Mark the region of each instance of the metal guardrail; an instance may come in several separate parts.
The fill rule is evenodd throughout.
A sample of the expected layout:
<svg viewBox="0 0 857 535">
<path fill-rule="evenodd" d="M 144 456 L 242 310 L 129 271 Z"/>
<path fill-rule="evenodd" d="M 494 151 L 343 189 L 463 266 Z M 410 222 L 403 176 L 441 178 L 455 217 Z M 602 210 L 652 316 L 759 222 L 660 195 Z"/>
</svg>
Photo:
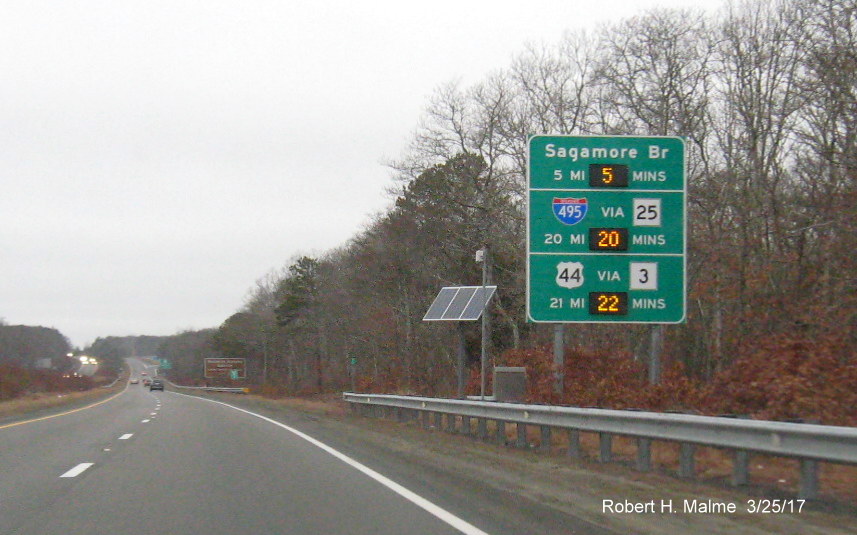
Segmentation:
<svg viewBox="0 0 857 535">
<path fill-rule="evenodd" d="M 114 381 L 107 385 L 101 385 L 101 388 L 110 388 L 114 386 L 121 378 L 122 377 L 117 377 Z"/>
<path fill-rule="evenodd" d="M 684 477 L 694 477 L 694 446 L 703 446 L 735 450 L 733 484 L 740 485 L 748 482 L 749 452 L 801 459 L 801 497 L 815 498 L 818 490 L 817 461 L 851 464 L 857 464 L 857 432 L 856 428 L 692 415 L 623 410 L 614 410 L 402 396 L 344 393 L 342 398 L 354 406 L 383 407 L 395 410 L 416 411 L 426 425 L 431 414 L 435 415 L 436 428 L 440 426 L 442 416 L 447 415 L 447 429 L 455 432 L 458 418 L 462 420 L 461 425 L 470 434 L 470 418 L 477 418 L 480 436 L 487 439 L 486 420 L 496 421 L 505 438 L 505 422 L 518 424 L 518 445 L 526 445 L 526 425 L 539 426 L 542 431 L 542 448 L 549 447 L 551 428 L 569 431 L 569 455 L 579 456 L 578 432 L 600 433 L 601 437 L 600 457 L 603 462 L 611 460 L 611 436 L 618 435 L 638 438 L 637 468 L 644 470 L 651 469 L 651 440 L 679 442 L 681 446 L 679 474 Z"/>
<path fill-rule="evenodd" d="M 245 388 L 216 387 L 199 387 L 178 385 L 166 379 L 162 379 L 167 383 L 176 388 L 191 389 L 207 391 L 227 392 L 236 393 L 248 393 L 249 389 Z"/>
</svg>

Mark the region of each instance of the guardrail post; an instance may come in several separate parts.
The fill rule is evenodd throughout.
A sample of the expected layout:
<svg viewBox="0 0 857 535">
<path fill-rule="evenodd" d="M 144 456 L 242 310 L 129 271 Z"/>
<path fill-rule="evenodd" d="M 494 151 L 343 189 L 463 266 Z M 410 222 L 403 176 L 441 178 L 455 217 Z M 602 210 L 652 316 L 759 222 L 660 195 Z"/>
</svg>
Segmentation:
<svg viewBox="0 0 857 535">
<path fill-rule="evenodd" d="M 488 439 L 487 419 L 483 418 L 479 418 L 477 422 L 477 433 L 479 438 L 484 441 Z"/>
<path fill-rule="evenodd" d="M 798 496 L 800 499 L 813 500 L 817 498 L 819 489 L 818 466 L 818 462 L 813 459 L 801 459 L 800 464 L 800 484 Z"/>
<path fill-rule="evenodd" d="M 695 461 L 694 457 L 696 448 L 694 444 L 688 443 L 680 443 L 679 466 L 679 477 L 689 479 L 693 478 L 695 475 Z"/>
<path fill-rule="evenodd" d="M 749 452 L 746 450 L 735 450 L 733 457 L 733 470 L 731 484 L 734 486 L 744 486 L 749 484 Z"/>
<path fill-rule="evenodd" d="M 541 426 L 541 438 L 540 451 L 545 452 L 551 452 L 551 428 L 548 426 Z"/>
<path fill-rule="evenodd" d="M 527 425 L 523 423 L 517 423 L 517 430 L 516 447 L 521 448 L 527 448 Z"/>
<path fill-rule="evenodd" d="M 506 422 L 501 420 L 496 420 L 496 434 L 495 438 L 500 445 L 506 445 Z"/>
<path fill-rule="evenodd" d="M 652 440 L 649 438 L 641 438 L 637 438 L 637 454 L 636 467 L 638 471 L 647 472 L 651 470 L 651 448 Z"/>
<path fill-rule="evenodd" d="M 572 458 L 578 459 L 581 457 L 580 442 L 580 434 L 579 430 L 575 429 L 570 429 L 568 432 L 568 439 L 569 445 L 567 455 Z"/>
<path fill-rule="evenodd" d="M 447 422 L 447 432 L 451 433 L 455 433 L 456 431 L 457 420 L 456 415 L 449 413 L 446 414 Z"/>
<path fill-rule="evenodd" d="M 471 417 L 467 416 L 462 416 L 462 425 L 461 434 L 470 435 L 472 431 L 472 424 Z"/>
<path fill-rule="evenodd" d="M 608 433 L 599 433 L 599 462 L 603 463 L 612 462 L 612 435 Z"/>
</svg>

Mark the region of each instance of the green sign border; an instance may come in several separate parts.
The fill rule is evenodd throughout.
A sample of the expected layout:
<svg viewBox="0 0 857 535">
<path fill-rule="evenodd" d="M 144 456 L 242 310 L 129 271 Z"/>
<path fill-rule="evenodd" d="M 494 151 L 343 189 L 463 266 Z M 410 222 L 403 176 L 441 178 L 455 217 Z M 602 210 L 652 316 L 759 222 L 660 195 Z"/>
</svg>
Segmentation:
<svg viewBox="0 0 857 535">
<path fill-rule="evenodd" d="M 535 323 L 603 323 L 674 324 L 683 323 L 686 317 L 687 271 L 686 266 L 687 244 L 686 168 L 687 152 L 685 139 L 675 136 L 593 136 L 533 135 L 528 142 L 527 256 L 526 305 L 527 321 Z M 550 219 L 553 215 L 549 206 L 533 214 L 532 203 L 544 204 L 549 197 L 587 197 L 590 211 L 606 203 L 628 202 L 632 198 L 670 198 L 669 204 L 675 206 L 674 195 L 680 195 L 681 217 L 670 216 L 661 228 L 663 234 L 670 236 L 666 254 L 663 248 L 646 248 L 620 253 L 590 252 L 587 244 L 551 247 L 534 246 L 533 232 L 562 231 L 585 234 L 590 227 L 607 226 L 600 214 L 591 214 L 589 226 L 571 227 Z M 535 312 L 539 319 L 533 317 L 532 301 L 535 293 L 541 299 L 545 299 L 546 290 L 534 292 L 534 287 L 547 287 L 558 296 L 579 298 L 591 291 L 627 291 L 629 304 L 634 299 L 659 299 L 667 295 L 671 303 L 678 300 L 681 304 L 663 310 L 630 311 L 627 316 L 593 315 L 579 309 L 563 313 L 540 306 Z M 591 272 L 641 261 L 655 261 L 663 257 L 670 258 L 664 279 L 659 277 L 659 291 L 631 290 L 625 285 L 606 282 L 593 289 Z M 666 169 L 664 180 L 642 181 L 627 188 L 598 188 L 589 186 L 588 180 L 584 180 L 589 164 L 595 163 L 625 164 L 639 172 L 649 172 L 655 177 Z M 558 287 L 554 278 L 535 284 L 532 278 L 533 270 L 545 276 L 545 257 L 555 258 L 557 262 L 574 261 L 586 263 L 587 283 L 573 291 Z M 652 142 L 669 140 L 673 154 L 661 159 L 651 158 Z M 547 156 L 533 157 L 535 151 L 546 153 L 549 144 L 556 160 Z M 645 234 L 647 229 L 619 221 L 616 225 L 637 228 L 640 234 Z M 675 276 L 675 261 L 680 258 L 680 277 Z M 681 158 L 675 158 L 675 142 L 680 144 Z M 672 283 L 660 289 L 661 280 Z M 577 154 L 571 154 L 570 147 L 577 149 Z M 583 157 L 584 149 L 589 149 L 589 155 Z M 676 239 L 682 243 L 677 251 Z M 559 184 L 555 179 L 555 174 L 559 175 Z"/>
</svg>

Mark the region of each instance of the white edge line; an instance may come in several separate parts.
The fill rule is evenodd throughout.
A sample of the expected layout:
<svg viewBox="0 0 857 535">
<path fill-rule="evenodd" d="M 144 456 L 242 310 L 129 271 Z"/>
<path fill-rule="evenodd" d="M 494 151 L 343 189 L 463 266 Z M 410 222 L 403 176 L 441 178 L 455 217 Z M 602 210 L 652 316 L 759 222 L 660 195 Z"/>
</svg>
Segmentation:
<svg viewBox="0 0 857 535">
<path fill-rule="evenodd" d="M 459 531 L 467 535 L 489 535 L 483 531 L 410 490 L 331 447 L 298 430 L 269 418 L 229 404 L 200 397 L 172 392 L 174 394 L 219 404 L 258 418 L 280 427 L 294 434 L 368 476 Z"/>
<path fill-rule="evenodd" d="M 69 470 L 60 476 L 60 478 L 71 478 L 75 477 L 79 475 L 92 466 L 95 463 L 81 463 Z"/>
</svg>

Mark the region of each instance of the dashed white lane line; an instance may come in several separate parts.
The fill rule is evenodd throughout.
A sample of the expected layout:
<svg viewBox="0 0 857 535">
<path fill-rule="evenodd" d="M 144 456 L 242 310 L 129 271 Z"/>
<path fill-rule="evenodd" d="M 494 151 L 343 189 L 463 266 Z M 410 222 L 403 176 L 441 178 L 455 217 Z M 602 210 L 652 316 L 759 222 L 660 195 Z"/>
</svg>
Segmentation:
<svg viewBox="0 0 857 535">
<path fill-rule="evenodd" d="M 151 421 L 149 419 L 145 419 L 140 422 L 142 423 L 147 423 Z"/>
<path fill-rule="evenodd" d="M 92 466 L 95 463 L 81 463 L 69 470 L 60 476 L 62 478 L 71 478 L 75 477 L 79 475 Z"/>
<path fill-rule="evenodd" d="M 150 413 L 151 416 L 155 416 L 158 414 L 155 412 Z"/>
<path fill-rule="evenodd" d="M 124 434 L 118 438 L 120 439 L 118 440 L 126 440 L 130 439 L 133 435 L 133 433 L 126 433 L 128 434 Z"/>
</svg>

